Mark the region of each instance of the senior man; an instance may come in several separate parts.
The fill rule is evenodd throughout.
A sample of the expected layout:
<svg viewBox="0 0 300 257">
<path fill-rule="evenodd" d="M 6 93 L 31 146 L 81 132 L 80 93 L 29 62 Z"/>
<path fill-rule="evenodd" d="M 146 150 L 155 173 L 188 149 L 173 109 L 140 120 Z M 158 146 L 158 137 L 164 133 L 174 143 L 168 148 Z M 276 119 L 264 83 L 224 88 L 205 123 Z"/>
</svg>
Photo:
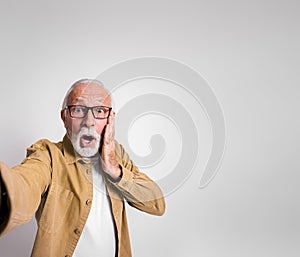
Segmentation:
<svg viewBox="0 0 300 257">
<path fill-rule="evenodd" d="M 106 257 L 120 257 L 131 256 L 130 242 L 125 209 L 125 200 L 131 206 L 148 213 L 161 216 L 165 210 L 165 202 L 161 191 L 158 185 L 136 167 L 124 149 L 114 138 L 114 128 L 115 114 L 112 108 L 111 97 L 98 80 L 83 79 L 74 83 L 66 94 L 61 112 L 61 117 L 67 130 L 62 142 L 54 143 L 44 139 L 37 142 L 27 149 L 27 158 L 19 165 L 11 169 L 3 163 L 0 163 L 0 236 L 16 227 L 31 220 L 35 213 L 38 225 L 38 229 L 32 253 L 33 257 L 56 257 L 60 256 L 89 257 L 101 256 Z"/>
</svg>

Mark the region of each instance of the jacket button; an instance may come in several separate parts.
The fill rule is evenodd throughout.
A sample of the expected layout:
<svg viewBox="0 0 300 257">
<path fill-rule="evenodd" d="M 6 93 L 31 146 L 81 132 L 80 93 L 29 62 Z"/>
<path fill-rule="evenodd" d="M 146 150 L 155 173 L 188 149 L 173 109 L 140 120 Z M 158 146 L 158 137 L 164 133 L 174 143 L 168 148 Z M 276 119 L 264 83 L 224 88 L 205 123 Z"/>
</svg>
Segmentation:
<svg viewBox="0 0 300 257">
<path fill-rule="evenodd" d="M 70 255 L 66 255 L 65 257 L 72 257 Z"/>
<path fill-rule="evenodd" d="M 81 233 L 79 229 L 75 229 L 74 232 L 76 235 L 80 235 L 80 233 Z"/>
<path fill-rule="evenodd" d="M 89 199 L 87 200 L 86 201 L 86 205 L 89 206 L 90 206 L 92 202 L 93 201 Z"/>
</svg>

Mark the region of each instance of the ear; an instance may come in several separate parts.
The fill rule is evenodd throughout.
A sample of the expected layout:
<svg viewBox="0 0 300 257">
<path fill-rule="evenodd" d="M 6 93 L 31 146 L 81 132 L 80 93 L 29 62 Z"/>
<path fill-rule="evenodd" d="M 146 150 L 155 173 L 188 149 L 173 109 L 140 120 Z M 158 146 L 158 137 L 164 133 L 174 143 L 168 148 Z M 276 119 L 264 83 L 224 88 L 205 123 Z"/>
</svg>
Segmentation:
<svg viewBox="0 0 300 257">
<path fill-rule="evenodd" d="M 65 127 L 66 127 L 66 119 L 65 115 L 66 115 L 65 111 L 66 111 L 64 108 L 62 111 L 61 109 L 60 115 Z"/>
</svg>

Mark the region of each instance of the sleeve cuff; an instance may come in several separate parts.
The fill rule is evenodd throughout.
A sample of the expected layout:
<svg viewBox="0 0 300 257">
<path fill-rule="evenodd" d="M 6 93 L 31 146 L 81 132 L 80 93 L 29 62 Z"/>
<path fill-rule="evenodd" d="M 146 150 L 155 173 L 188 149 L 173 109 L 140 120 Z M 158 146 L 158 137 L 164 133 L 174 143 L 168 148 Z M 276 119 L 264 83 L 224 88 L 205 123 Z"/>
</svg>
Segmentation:
<svg viewBox="0 0 300 257">
<path fill-rule="evenodd" d="M 127 188 L 131 183 L 134 179 L 134 173 L 125 168 L 120 165 L 121 173 L 120 177 L 117 179 L 109 178 L 111 182 L 115 184 L 119 187 L 123 188 Z"/>
</svg>

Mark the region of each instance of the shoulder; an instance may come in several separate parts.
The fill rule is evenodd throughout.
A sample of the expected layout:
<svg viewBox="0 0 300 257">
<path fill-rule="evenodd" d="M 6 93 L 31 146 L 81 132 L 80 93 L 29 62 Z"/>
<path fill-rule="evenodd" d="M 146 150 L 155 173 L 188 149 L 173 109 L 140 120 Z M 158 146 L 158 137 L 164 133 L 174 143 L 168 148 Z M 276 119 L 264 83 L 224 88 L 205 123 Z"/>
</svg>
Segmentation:
<svg viewBox="0 0 300 257">
<path fill-rule="evenodd" d="M 117 141 L 115 139 L 115 149 L 117 157 L 120 163 L 121 163 L 126 166 L 127 165 L 132 165 L 132 161 L 129 155 L 126 151 L 122 144 L 121 144 Z"/>
<path fill-rule="evenodd" d="M 122 145 L 116 140 L 114 140 L 115 142 L 115 148 L 117 153 L 121 153 L 123 150 L 124 149 Z"/>
<path fill-rule="evenodd" d="M 27 149 L 27 156 L 29 156 L 36 152 L 51 152 L 57 150 L 61 150 L 62 146 L 62 142 L 58 142 L 56 143 L 51 141 L 47 139 L 41 139 L 37 141 L 29 147 Z"/>
<path fill-rule="evenodd" d="M 115 142 L 115 149 L 118 156 L 123 157 L 125 156 L 123 155 L 128 155 L 125 149 L 122 144 L 120 144 L 116 139 Z"/>
</svg>

